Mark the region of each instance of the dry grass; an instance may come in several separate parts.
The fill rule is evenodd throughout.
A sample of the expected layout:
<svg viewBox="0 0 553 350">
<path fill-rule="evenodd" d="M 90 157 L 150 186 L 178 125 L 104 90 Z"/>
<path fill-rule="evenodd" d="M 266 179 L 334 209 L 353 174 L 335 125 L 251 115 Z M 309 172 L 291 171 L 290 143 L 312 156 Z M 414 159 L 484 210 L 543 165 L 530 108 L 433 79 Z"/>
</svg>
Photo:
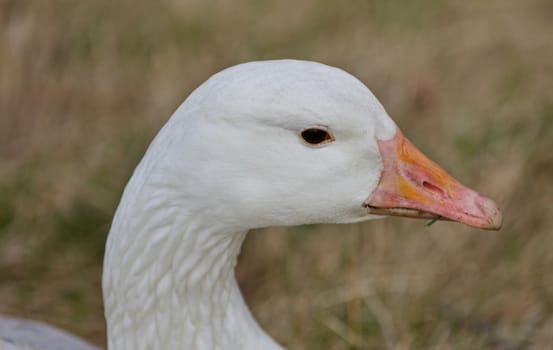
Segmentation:
<svg viewBox="0 0 553 350">
<path fill-rule="evenodd" d="M 553 343 L 553 204 L 553 85 L 553 6 L 546 0 L 448 1 L 444 0 L 330 1 L 194 1 L 42 1 L 0 0 L 0 312 L 48 321 L 103 345 L 105 334 L 101 303 L 100 278 L 104 239 L 121 190 L 152 136 L 187 94 L 211 74 L 226 66 L 247 60 L 288 57 L 316 60 L 345 68 L 367 83 L 415 144 L 466 183 L 498 200 L 506 217 L 502 232 L 482 232 L 446 222 L 428 228 L 418 221 L 390 220 L 355 225 L 270 229 L 250 235 L 241 258 L 238 275 L 250 305 L 265 328 L 282 343 L 294 349 L 546 349 Z"/>
</svg>

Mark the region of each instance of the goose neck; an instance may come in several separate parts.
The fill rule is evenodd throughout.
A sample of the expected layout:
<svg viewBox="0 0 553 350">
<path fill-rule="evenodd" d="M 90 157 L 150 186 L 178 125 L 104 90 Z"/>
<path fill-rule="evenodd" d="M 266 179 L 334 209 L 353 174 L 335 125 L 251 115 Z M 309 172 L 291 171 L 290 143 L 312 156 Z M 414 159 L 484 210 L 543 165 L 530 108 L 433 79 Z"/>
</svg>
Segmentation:
<svg viewBox="0 0 553 350">
<path fill-rule="evenodd" d="M 108 348 L 112 350 L 145 349 L 282 349 L 262 331 L 246 306 L 235 279 L 234 268 L 247 231 L 222 229 L 212 219 L 204 218 L 198 213 L 188 214 L 178 207 L 165 207 L 152 204 L 138 211 L 122 205 L 118 210 L 108 240 L 104 265 L 104 277 L 103 282 L 105 309 L 108 328 Z M 129 215 L 137 219 L 129 221 Z"/>
</svg>

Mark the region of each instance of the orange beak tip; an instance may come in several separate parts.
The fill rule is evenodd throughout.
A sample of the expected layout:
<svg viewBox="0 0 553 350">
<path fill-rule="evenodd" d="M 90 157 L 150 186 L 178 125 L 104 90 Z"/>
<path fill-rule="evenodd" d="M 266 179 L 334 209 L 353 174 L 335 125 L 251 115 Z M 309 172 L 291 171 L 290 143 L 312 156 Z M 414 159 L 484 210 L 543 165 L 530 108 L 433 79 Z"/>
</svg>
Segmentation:
<svg viewBox="0 0 553 350">
<path fill-rule="evenodd" d="M 376 188 L 363 204 L 371 214 L 399 216 L 432 220 L 428 226 L 439 220 L 448 220 L 460 222 L 478 228 L 492 230 L 500 230 L 502 223 L 502 215 L 494 201 L 481 195 L 461 184 L 435 163 L 430 160 L 404 137 L 399 129 L 392 139 L 385 141 L 378 140 L 378 144 L 383 163 L 383 168 L 379 182 Z"/>
</svg>

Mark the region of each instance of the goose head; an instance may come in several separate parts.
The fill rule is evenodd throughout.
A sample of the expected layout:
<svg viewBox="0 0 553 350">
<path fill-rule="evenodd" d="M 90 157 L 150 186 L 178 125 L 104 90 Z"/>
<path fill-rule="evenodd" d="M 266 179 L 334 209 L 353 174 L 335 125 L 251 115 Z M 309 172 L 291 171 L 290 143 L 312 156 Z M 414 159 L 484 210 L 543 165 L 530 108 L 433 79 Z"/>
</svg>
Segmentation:
<svg viewBox="0 0 553 350">
<path fill-rule="evenodd" d="M 246 229 L 269 226 L 320 223 L 351 223 L 389 215 L 431 219 L 440 218 L 457 221 L 480 228 L 497 229 L 501 223 L 501 214 L 493 201 L 462 185 L 419 151 L 407 140 L 369 89 L 356 78 L 342 70 L 317 63 L 291 60 L 277 60 L 246 63 L 229 68 L 213 76 L 196 90 L 179 109 L 163 131 L 173 146 L 163 148 L 167 155 L 163 175 L 172 174 L 175 189 L 202 209 L 211 212 L 215 219 Z"/>
<path fill-rule="evenodd" d="M 352 223 L 390 215 L 430 219 L 441 217 L 481 228 L 498 229 L 501 223 L 501 215 L 493 201 L 462 185 L 420 152 L 407 140 L 371 92 L 358 80 L 342 70 L 313 62 L 280 60 L 247 63 L 229 68 L 213 76 L 200 86 L 184 101 L 155 138 L 126 187 L 109 234 L 104 262 L 103 289 L 110 349 L 262 349 L 282 349 L 257 326 L 242 299 L 234 277 L 234 267 L 246 232 L 252 228 L 318 223 Z"/>
</svg>

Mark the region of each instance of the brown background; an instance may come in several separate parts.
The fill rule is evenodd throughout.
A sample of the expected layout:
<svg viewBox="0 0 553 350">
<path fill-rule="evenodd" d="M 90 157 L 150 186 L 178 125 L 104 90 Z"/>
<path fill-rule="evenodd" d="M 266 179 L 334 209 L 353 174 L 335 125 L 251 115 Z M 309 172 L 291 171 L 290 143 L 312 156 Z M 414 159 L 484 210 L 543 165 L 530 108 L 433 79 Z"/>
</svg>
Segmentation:
<svg viewBox="0 0 553 350">
<path fill-rule="evenodd" d="M 249 235 L 237 272 L 246 297 L 260 323 L 284 345 L 296 349 L 546 349 L 553 343 L 553 111 L 553 2 L 546 0 L 449 1 L 445 0 L 319 1 L 220 1 L 0 0 L 0 312 L 46 321 L 104 345 L 105 337 L 100 281 L 104 240 L 123 186 L 154 134 L 191 90 L 216 71 L 242 61 L 284 57 L 308 59 L 336 65 L 356 75 L 370 87 L 411 140 L 462 182 L 496 199 L 505 212 L 504 230 L 487 233 L 452 223 L 437 223 L 428 229 L 422 221 L 393 219 L 348 226 L 310 226 L 287 229 L 269 229 Z"/>
</svg>

